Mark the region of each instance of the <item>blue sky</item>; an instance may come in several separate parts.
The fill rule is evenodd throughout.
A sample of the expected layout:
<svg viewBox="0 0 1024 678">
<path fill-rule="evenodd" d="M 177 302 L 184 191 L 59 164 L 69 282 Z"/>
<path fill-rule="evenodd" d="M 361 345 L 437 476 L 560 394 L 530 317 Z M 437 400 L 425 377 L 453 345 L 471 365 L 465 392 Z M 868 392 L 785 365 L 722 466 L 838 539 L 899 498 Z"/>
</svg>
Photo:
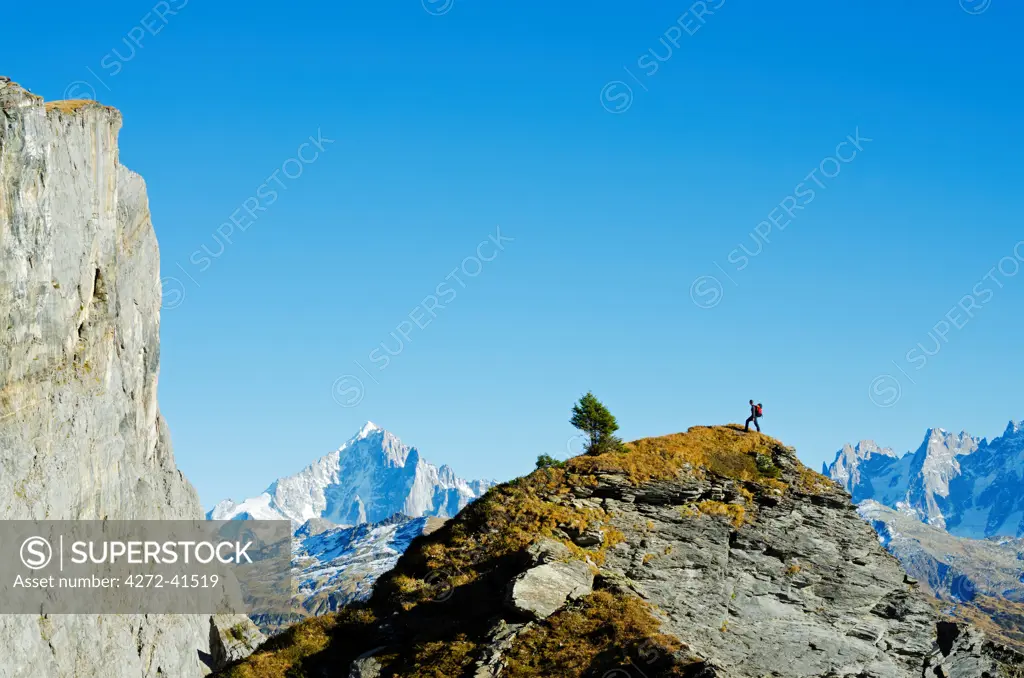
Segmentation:
<svg viewBox="0 0 1024 678">
<path fill-rule="evenodd" d="M 612 409 L 627 439 L 682 430 L 692 425 L 743 421 L 748 397 L 765 402 L 764 426 L 816 467 L 845 442 L 869 437 L 902 451 L 915 448 L 930 425 L 992 436 L 1024 412 L 1020 401 L 1024 243 L 1020 119 L 1024 74 L 1018 43 L 1024 8 L 1007 0 L 890 3 L 716 0 L 700 3 L 504 3 L 487 0 L 313 3 L 150 1 L 21 3 L 6 7 L 0 71 L 49 99 L 90 96 L 122 109 L 121 161 L 147 179 L 165 281 L 160 398 L 180 464 L 206 504 L 253 494 L 341 443 L 371 419 L 465 476 L 507 478 L 530 470 L 538 453 L 566 454 L 572 402 L 590 388 Z"/>
</svg>

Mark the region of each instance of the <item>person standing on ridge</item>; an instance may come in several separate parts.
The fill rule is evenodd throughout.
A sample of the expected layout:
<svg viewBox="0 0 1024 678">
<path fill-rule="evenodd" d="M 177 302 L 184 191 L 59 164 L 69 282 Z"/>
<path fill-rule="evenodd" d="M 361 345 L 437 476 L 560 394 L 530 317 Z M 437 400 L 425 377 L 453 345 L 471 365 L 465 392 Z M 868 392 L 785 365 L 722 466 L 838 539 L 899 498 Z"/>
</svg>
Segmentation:
<svg viewBox="0 0 1024 678">
<path fill-rule="evenodd" d="M 758 432 L 760 432 L 760 428 L 758 420 L 763 414 L 763 408 L 761 404 L 755 404 L 752 398 L 749 402 L 751 412 L 745 423 L 745 432 L 749 430 L 749 425 L 753 422 Z"/>
</svg>

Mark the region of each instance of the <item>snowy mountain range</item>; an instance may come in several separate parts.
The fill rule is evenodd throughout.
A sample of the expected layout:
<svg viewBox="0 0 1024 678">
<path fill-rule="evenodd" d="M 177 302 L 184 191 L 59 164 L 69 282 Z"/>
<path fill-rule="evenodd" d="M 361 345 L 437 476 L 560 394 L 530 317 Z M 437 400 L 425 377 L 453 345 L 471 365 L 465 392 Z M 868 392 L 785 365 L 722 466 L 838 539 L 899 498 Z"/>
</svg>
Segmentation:
<svg viewBox="0 0 1024 678">
<path fill-rule="evenodd" d="M 263 520 L 289 519 L 297 526 L 315 518 L 324 519 L 335 525 L 350 526 L 384 521 L 397 514 L 413 518 L 428 516 L 450 518 L 494 484 L 490 481 L 467 481 L 457 477 L 448 465 L 437 467 L 422 459 L 417 449 L 407 446 L 391 433 L 368 421 L 358 433 L 337 450 L 319 459 L 298 473 L 275 481 L 261 494 L 237 503 L 231 500 L 220 501 L 206 516 L 213 520 L 252 519 Z"/>
<path fill-rule="evenodd" d="M 843 447 L 832 464 L 824 466 L 823 473 L 841 483 L 858 503 L 869 500 L 916 517 L 924 523 L 943 529 L 956 536 L 979 539 L 995 536 L 1024 537 L 1024 423 L 1011 421 L 1002 435 L 990 441 L 963 432 L 956 434 L 940 428 L 928 430 L 920 447 L 914 452 L 900 455 L 869 440 Z"/>
</svg>

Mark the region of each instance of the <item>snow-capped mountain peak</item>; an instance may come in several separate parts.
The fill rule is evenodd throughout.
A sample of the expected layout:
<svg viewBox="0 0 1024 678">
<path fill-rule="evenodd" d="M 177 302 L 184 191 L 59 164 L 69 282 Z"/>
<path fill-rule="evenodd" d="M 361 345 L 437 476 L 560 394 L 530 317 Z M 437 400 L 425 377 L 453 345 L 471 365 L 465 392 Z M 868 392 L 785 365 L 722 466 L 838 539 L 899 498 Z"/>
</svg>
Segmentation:
<svg viewBox="0 0 1024 678">
<path fill-rule="evenodd" d="M 468 481 L 458 478 L 449 466 L 436 467 L 423 459 L 417 449 L 406 445 L 396 436 L 368 421 L 357 433 L 338 449 L 318 459 L 296 474 L 276 480 L 261 494 L 238 503 L 228 500 L 219 502 L 207 517 L 216 520 L 241 519 L 288 519 L 299 525 L 313 518 L 322 518 L 339 525 L 354 525 L 379 522 L 399 513 L 415 518 L 423 516 L 450 517 L 494 484 L 489 481 Z"/>
<path fill-rule="evenodd" d="M 359 439 L 367 437 L 372 434 L 382 429 L 372 422 L 371 421 L 367 421 L 356 435 L 355 438 Z"/>
<path fill-rule="evenodd" d="M 879 446 L 872 440 L 862 440 L 855 445 L 845 444 L 837 454 L 836 459 L 831 466 L 827 466 L 823 469 L 823 473 L 839 481 L 845 486 L 854 486 L 860 483 L 861 464 L 874 458 L 898 458 L 897 454 L 890 448 L 883 448 Z"/>
<path fill-rule="evenodd" d="M 835 462 L 826 468 L 827 474 L 845 486 L 856 502 L 875 500 L 880 504 L 915 516 L 925 522 L 958 535 L 975 538 L 996 535 L 1019 536 L 1024 533 L 1024 497 L 1018 489 L 1024 478 L 1024 423 L 1010 421 L 1003 435 L 990 441 L 962 432 L 956 434 L 942 428 L 929 428 L 919 449 L 901 456 L 868 448 L 858 450 L 846 445 L 837 454 Z"/>
</svg>

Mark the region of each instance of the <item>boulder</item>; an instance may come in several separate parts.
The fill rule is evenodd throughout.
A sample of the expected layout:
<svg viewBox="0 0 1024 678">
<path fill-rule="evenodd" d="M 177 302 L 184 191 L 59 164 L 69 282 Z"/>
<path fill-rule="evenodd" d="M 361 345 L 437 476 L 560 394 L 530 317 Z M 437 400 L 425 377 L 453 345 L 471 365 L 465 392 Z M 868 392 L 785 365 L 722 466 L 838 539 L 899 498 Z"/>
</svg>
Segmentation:
<svg viewBox="0 0 1024 678">
<path fill-rule="evenodd" d="M 567 601 L 574 600 L 589 594 L 593 589 L 594 575 L 589 565 L 579 561 L 551 562 L 530 569 L 520 575 L 513 581 L 510 589 L 509 602 L 514 609 L 523 614 L 538 620 L 545 619 L 565 605 Z"/>
<path fill-rule="evenodd" d="M 220 669 L 231 663 L 249 656 L 266 638 L 259 630 L 252 621 L 242 615 L 227 615 L 221 614 L 210 617 L 210 652 L 213 669 Z"/>
</svg>

